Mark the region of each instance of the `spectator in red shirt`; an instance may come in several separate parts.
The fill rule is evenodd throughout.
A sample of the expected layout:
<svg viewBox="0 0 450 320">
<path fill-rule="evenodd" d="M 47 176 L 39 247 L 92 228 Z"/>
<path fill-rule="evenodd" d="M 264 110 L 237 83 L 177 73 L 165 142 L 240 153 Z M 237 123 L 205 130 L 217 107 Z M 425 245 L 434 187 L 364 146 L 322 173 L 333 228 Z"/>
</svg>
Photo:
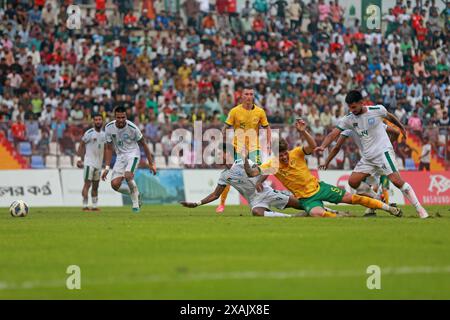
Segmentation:
<svg viewBox="0 0 450 320">
<path fill-rule="evenodd" d="M 426 22 L 422 21 L 421 25 L 419 25 L 416 29 L 416 35 L 418 42 L 419 40 L 419 45 L 425 40 L 428 34 L 428 29 L 425 25 L 425 23 Z"/>
<path fill-rule="evenodd" d="M 54 116 L 54 118 L 57 120 L 61 120 L 59 121 L 64 122 L 66 121 L 68 117 L 68 113 L 66 109 L 61 106 L 63 105 L 59 105 L 56 110 Z"/>
<path fill-rule="evenodd" d="M 258 34 L 264 31 L 265 27 L 265 24 L 263 19 L 262 19 L 261 15 L 257 15 L 253 22 L 252 28 L 254 32 Z"/>
<path fill-rule="evenodd" d="M 123 21 L 125 28 L 130 29 L 136 28 L 137 26 L 137 18 L 130 9 L 127 14 L 124 17 Z"/>
<path fill-rule="evenodd" d="M 107 25 L 108 21 L 108 19 L 106 15 L 104 10 L 101 10 L 96 13 L 95 18 L 98 25 L 103 27 Z"/>
<path fill-rule="evenodd" d="M 11 127 L 11 131 L 13 136 L 14 142 L 16 144 L 18 143 L 26 140 L 26 127 L 25 125 L 21 120 L 18 116 L 16 122 L 13 123 Z"/>
<path fill-rule="evenodd" d="M 97 11 L 101 10 L 105 10 L 106 8 L 106 0 L 98 0 L 94 1 L 96 2 L 96 9 Z"/>
<path fill-rule="evenodd" d="M 404 14 L 405 12 L 404 8 L 399 4 L 397 4 L 392 10 L 393 15 L 397 18 L 400 14 Z"/>
<path fill-rule="evenodd" d="M 423 18 L 420 13 L 419 10 L 420 9 L 416 7 L 414 10 L 412 15 L 411 16 L 411 24 L 413 28 L 413 29 L 417 30 L 422 24 Z"/>
</svg>

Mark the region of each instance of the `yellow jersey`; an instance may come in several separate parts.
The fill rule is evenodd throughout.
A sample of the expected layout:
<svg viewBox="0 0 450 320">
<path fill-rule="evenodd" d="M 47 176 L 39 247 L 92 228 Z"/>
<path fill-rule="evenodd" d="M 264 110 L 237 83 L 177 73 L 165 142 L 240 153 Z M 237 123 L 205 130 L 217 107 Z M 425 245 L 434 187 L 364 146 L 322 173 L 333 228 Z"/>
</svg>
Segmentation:
<svg viewBox="0 0 450 320">
<path fill-rule="evenodd" d="M 310 171 L 305 160 L 305 154 L 302 147 L 298 147 L 289 151 L 289 163 L 285 164 L 278 161 L 278 158 L 268 160 L 260 166 L 263 174 L 267 175 L 271 174 L 275 175 L 286 188 L 293 193 L 296 198 L 309 198 L 318 192 L 320 188 L 319 181 Z"/>
<path fill-rule="evenodd" d="M 233 144 L 237 151 L 240 152 L 244 141 L 248 152 L 259 150 L 259 126 L 265 127 L 269 125 L 265 111 L 260 107 L 253 105 L 253 108 L 249 110 L 245 109 L 241 103 L 230 110 L 227 120 L 224 122 L 228 125 L 233 127 L 235 131 L 235 135 Z M 248 136 L 239 138 L 240 134 L 245 134 Z M 249 132 L 250 130 L 254 130 L 253 132 Z"/>
</svg>

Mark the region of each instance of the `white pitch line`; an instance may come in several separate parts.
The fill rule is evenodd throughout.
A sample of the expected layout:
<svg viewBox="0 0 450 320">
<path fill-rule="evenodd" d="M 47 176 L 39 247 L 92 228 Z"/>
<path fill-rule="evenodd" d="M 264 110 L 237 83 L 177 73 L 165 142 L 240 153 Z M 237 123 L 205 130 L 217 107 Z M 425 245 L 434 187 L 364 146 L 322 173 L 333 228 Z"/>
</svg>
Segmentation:
<svg viewBox="0 0 450 320">
<path fill-rule="evenodd" d="M 367 276 L 365 270 L 341 270 L 337 271 L 310 271 L 274 272 L 254 271 L 238 272 L 183 274 L 175 275 L 154 275 L 146 277 L 132 278 L 102 279 L 98 281 L 86 280 L 83 283 L 83 278 L 81 278 L 82 289 L 87 286 L 99 285 L 132 284 L 171 282 L 210 281 L 233 280 L 272 279 L 299 279 L 303 278 L 346 277 L 354 277 Z M 427 266 L 403 266 L 399 267 L 381 267 L 381 275 L 399 275 L 422 274 L 443 274 L 450 273 L 450 266 L 435 267 Z M 65 288 L 65 279 L 60 280 L 42 281 L 29 281 L 18 284 L 0 281 L 0 290 L 26 290 L 40 288 Z"/>
</svg>

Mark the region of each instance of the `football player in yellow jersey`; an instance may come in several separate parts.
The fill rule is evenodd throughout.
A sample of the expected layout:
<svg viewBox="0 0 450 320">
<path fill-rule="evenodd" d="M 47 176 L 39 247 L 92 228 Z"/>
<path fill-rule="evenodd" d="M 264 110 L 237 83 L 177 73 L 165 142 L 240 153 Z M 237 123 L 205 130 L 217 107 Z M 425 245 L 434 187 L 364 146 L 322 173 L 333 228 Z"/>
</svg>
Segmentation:
<svg viewBox="0 0 450 320">
<path fill-rule="evenodd" d="M 316 144 L 312 136 L 306 131 L 306 124 L 304 120 L 298 119 L 296 123 L 297 130 L 303 138 L 307 141 L 307 145 L 289 150 L 287 142 L 283 139 L 280 140 L 279 149 L 279 157 L 271 159 L 260 166 L 255 168 L 251 168 L 245 157 L 245 169 L 248 176 L 252 177 L 262 174 L 257 184 L 258 189 L 262 183 L 270 174 L 274 174 L 287 189 L 292 192 L 306 212 L 312 216 L 318 216 L 323 217 L 336 215 L 324 209 L 323 201 L 335 203 L 359 204 L 369 208 L 384 210 L 396 216 L 401 216 L 402 212 L 399 208 L 390 206 L 378 200 L 364 196 L 347 193 L 344 189 L 319 181 L 310 171 L 304 156 L 311 154 L 315 148 Z"/>
<path fill-rule="evenodd" d="M 234 136 L 233 143 L 236 156 L 239 158 L 244 146 L 248 153 L 248 157 L 256 164 L 261 164 L 261 156 L 259 142 L 259 130 L 261 127 L 267 130 L 267 151 L 270 155 L 271 143 L 271 132 L 265 111 L 260 107 L 254 104 L 254 92 L 253 87 L 249 86 L 243 88 L 242 97 L 242 103 L 232 108 L 229 113 L 223 129 L 224 138 L 226 135 L 226 129 L 234 128 Z M 223 212 L 225 207 L 225 203 L 230 187 L 228 184 L 223 192 L 222 191 L 220 205 L 216 208 L 216 212 L 219 213 Z"/>
</svg>

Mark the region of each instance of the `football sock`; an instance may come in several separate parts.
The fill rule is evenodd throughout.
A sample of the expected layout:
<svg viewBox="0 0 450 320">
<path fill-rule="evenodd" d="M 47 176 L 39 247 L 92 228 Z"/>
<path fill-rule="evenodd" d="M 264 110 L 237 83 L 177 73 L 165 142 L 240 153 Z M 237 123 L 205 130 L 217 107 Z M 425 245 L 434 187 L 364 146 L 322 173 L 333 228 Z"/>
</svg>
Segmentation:
<svg viewBox="0 0 450 320">
<path fill-rule="evenodd" d="M 230 185 L 227 185 L 223 191 L 221 195 L 220 203 L 221 205 L 225 205 L 225 204 L 229 190 L 230 190 Z"/>
<path fill-rule="evenodd" d="M 418 209 L 422 207 L 418 199 L 417 198 L 415 193 L 411 186 L 406 182 L 405 182 L 403 186 L 402 185 L 401 190 L 403 194 L 410 202 L 416 209 Z"/>
<path fill-rule="evenodd" d="M 130 195 L 131 193 L 129 186 L 125 183 L 122 183 L 118 190 L 116 191 L 118 192 L 126 195 Z"/>
<path fill-rule="evenodd" d="M 86 208 L 88 207 L 88 198 L 83 198 L 83 207 Z"/>
<path fill-rule="evenodd" d="M 336 213 L 331 212 L 327 211 L 324 211 L 322 215 L 322 217 L 324 217 L 333 218 L 337 216 Z"/>
<path fill-rule="evenodd" d="M 371 197 L 362 196 L 353 194 L 352 197 L 352 204 L 359 204 L 366 207 L 373 209 L 381 209 L 385 211 L 389 211 L 390 207 L 390 206 L 378 200 L 370 198 Z"/>
<path fill-rule="evenodd" d="M 285 214 L 277 212 L 269 211 L 265 211 L 264 213 L 264 217 L 291 217 L 291 215 L 289 214 Z"/>
<path fill-rule="evenodd" d="M 92 197 L 92 206 L 93 208 L 97 208 L 98 198 L 99 197 Z"/>
<path fill-rule="evenodd" d="M 139 206 L 139 192 L 136 184 L 134 180 L 129 180 L 128 183 L 129 187 L 131 192 L 130 193 L 133 208 L 138 208 Z"/>
</svg>

